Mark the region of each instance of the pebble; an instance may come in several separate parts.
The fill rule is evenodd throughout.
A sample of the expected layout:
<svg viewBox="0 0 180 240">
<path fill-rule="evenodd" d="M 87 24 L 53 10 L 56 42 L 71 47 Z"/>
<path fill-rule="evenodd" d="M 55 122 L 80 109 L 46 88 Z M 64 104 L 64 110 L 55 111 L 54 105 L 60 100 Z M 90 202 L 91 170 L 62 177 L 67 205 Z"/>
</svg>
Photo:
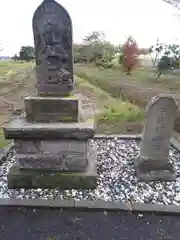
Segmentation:
<svg viewBox="0 0 180 240">
<path fill-rule="evenodd" d="M 91 140 L 93 141 L 91 142 L 97 145 L 98 157 L 97 161 L 98 181 L 98 187 L 94 190 L 67 190 L 63 191 L 59 189 L 50 190 L 48 189 L 27 190 L 23 189 L 17 190 L 9 190 L 7 184 L 7 174 L 10 168 L 15 162 L 15 152 L 13 149 L 9 154 L 7 160 L 0 167 L 0 198 L 32 199 L 58 199 L 93 200 L 118 201 L 124 201 L 142 203 L 157 203 L 167 205 L 171 204 L 180 205 L 180 152 L 170 146 L 170 158 L 176 170 L 176 181 L 172 182 L 151 182 L 147 183 L 137 180 L 133 164 L 134 160 L 139 154 L 140 145 L 138 141 L 132 140 L 123 140 L 116 138 L 112 139 Z"/>
</svg>

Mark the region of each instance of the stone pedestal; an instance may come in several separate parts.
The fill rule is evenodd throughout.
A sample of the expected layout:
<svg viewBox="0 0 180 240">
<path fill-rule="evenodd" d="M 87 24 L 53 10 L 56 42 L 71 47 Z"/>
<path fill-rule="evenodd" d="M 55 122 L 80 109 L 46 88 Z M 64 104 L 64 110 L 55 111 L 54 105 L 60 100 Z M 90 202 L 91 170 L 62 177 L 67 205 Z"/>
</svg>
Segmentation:
<svg viewBox="0 0 180 240">
<path fill-rule="evenodd" d="M 81 189 L 91 189 L 96 187 L 96 181 L 97 177 L 96 170 L 96 148 L 91 143 L 89 139 L 94 136 L 94 127 L 93 116 L 85 121 L 81 122 L 79 120 L 79 113 L 80 103 L 77 96 L 65 98 L 40 97 L 29 97 L 25 98 L 25 105 L 26 115 L 24 114 L 13 119 L 4 126 L 4 134 L 7 139 L 14 139 L 16 154 L 16 164 L 10 170 L 8 174 L 8 182 L 9 188 L 42 188 Z M 89 112 L 93 112 L 91 107 L 89 107 Z"/>
</svg>

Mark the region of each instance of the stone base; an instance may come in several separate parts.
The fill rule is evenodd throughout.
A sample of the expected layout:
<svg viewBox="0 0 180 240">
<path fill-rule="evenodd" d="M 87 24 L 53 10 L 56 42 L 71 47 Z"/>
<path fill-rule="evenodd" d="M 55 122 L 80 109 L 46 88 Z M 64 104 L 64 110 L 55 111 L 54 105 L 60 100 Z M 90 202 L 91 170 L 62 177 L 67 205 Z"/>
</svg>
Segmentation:
<svg viewBox="0 0 180 240">
<path fill-rule="evenodd" d="M 92 161 L 89 161 L 89 164 L 85 172 L 81 173 L 80 172 L 72 173 L 59 172 L 51 170 L 47 171 L 48 172 L 43 172 L 40 170 L 23 170 L 17 165 L 19 164 L 14 165 L 9 171 L 8 176 L 8 188 L 11 189 L 17 189 L 21 188 L 30 189 L 39 189 L 37 188 L 48 189 L 46 188 L 52 189 L 56 188 L 63 189 L 93 189 L 97 187 L 97 176 L 96 163 L 96 159 L 92 159 Z"/>
<path fill-rule="evenodd" d="M 59 173 L 57 172 L 53 173 L 51 172 L 47 173 L 27 171 L 21 171 L 16 167 L 12 167 L 9 172 L 8 175 L 8 188 L 11 189 L 18 189 L 22 188 L 27 189 L 39 189 L 37 188 L 46 189 L 53 189 L 57 188 L 62 189 L 95 189 L 97 186 L 97 175 L 92 173 L 82 174 L 84 173 Z"/>
<path fill-rule="evenodd" d="M 136 169 L 136 174 L 139 180 L 147 182 L 150 181 L 175 181 L 176 179 L 175 174 L 171 173 L 173 172 L 162 170 L 163 171 L 152 171 L 148 173 L 143 173 L 138 170 L 140 169 Z"/>
<path fill-rule="evenodd" d="M 176 178 L 174 169 L 171 163 L 168 162 L 170 161 L 164 160 L 158 160 L 146 159 L 140 158 L 140 156 L 139 155 L 135 161 L 135 167 L 137 178 L 142 181 L 174 181 Z"/>
<path fill-rule="evenodd" d="M 57 97 L 49 97 L 29 96 L 31 97 L 27 97 L 24 99 L 25 103 L 25 109 L 27 121 L 32 122 L 78 122 L 79 118 L 79 113 L 78 111 L 80 103 L 78 98 L 75 96 L 63 98 Z"/>
<path fill-rule="evenodd" d="M 27 141 L 15 140 L 16 156 L 16 161 L 20 169 L 37 170 L 43 172 L 51 170 L 55 171 L 68 172 L 85 172 L 91 162 L 96 162 L 97 156 L 96 146 L 89 141 L 57 140 L 53 141 Z"/>
</svg>

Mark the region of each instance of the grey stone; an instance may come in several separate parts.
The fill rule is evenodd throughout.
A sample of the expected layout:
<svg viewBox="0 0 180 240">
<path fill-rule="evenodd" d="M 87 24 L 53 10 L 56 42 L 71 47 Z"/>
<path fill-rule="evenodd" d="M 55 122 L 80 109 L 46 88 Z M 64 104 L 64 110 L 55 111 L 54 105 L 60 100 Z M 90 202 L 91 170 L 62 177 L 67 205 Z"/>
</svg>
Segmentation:
<svg viewBox="0 0 180 240">
<path fill-rule="evenodd" d="M 16 154 L 36 154 L 40 153 L 40 143 L 42 142 L 38 141 L 27 141 L 19 140 L 15 140 L 14 143 L 15 144 Z"/>
<path fill-rule="evenodd" d="M 5 124 L 3 128 L 5 137 L 7 139 L 31 139 L 38 140 L 36 139 L 43 140 L 65 139 L 67 139 L 88 140 L 88 139 L 93 137 L 95 133 L 94 124 L 94 120 L 90 121 L 73 123 L 58 123 L 60 122 L 52 123 L 35 123 L 27 122 L 27 121 L 24 116 L 20 116 L 6 124 Z"/>
<path fill-rule="evenodd" d="M 161 213 L 180 213 L 180 209 L 178 205 L 170 205 L 158 204 L 154 204 L 148 203 L 150 204 L 144 203 L 132 203 L 132 211 L 145 212 L 158 213 L 156 212 Z"/>
<path fill-rule="evenodd" d="M 47 188 L 78 189 L 84 189 L 95 188 L 97 185 L 97 172 L 96 168 L 97 150 L 87 141 L 95 135 L 94 116 L 91 105 L 85 110 L 81 105 L 81 99 L 70 92 L 74 89 L 72 43 L 72 25 L 70 17 L 67 11 L 60 5 L 53 0 L 44 0 L 34 13 L 33 22 L 33 28 L 35 48 L 37 89 L 37 95 L 25 98 L 25 113 L 15 116 L 3 127 L 4 133 L 6 139 L 14 139 L 16 155 L 15 154 L 16 164 L 9 170 L 8 177 L 8 188 Z"/>
<path fill-rule="evenodd" d="M 67 11 L 59 4 L 53 0 L 44 0 L 42 4 L 38 7 L 34 14 L 33 19 L 33 28 L 35 48 L 36 62 L 37 86 L 37 90 L 40 96 L 65 96 L 69 95 L 72 90 L 74 86 L 73 71 L 72 43 L 72 24 L 71 19 Z"/>
<path fill-rule="evenodd" d="M 43 141 L 39 144 L 40 146 L 40 152 L 36 154 L 27 154 L 24 147 L 23 149 L 23 153 L 16 155 L 16 161 L 19 165 L 20 169 L 30 169 L 34 170 L 38 169 L 41 171 L 49 171 L 49 170 L 69 172 L 81 172 L 85 171 L 89 164 L 89 161 L 91 161 L 91 157 L 96 158 L 96 150 L 94 146 L 90 142 L 82 141 Z M 29 140 L 26 144 L 28 145 Z M 20 152 L 17 150 L 18 154 Z M 32 144 L 30 141 L 30 145 Z"/>
<path fill-rule="evenodd" d="M 6 199 L 2 199 L 1 197 L 0 202 L 0 207 L 12 206 L 25 207 L 40 207 L 57 208 L 73 208 L 74 206 L 74 200 L 72 199 L 64 200 L 66 199 L 60 199 L 62 200 L 56 199 L 10 199 L 12 198 Z"/>
<path fill-rule="evenodd" d="M 140 154 L 135 161 L 135 165 L 138 178 L 145 181 L 159 180 L 170 181 L 175 179 L 174 170 L 173 166 L 169 161 L 169 154 L 170 140 L 173 129 L 176 114 L 177 106 L 173 98 L 166 95 L 160 95 L 160 96 L 153 98 L 151 102 L 148 105 L 144 128 L 140 149 Z"/>
<path fill-rule="evenodd" d="M 118 201 L 111 202 L 102 200 L 78 200 L 80 201 L 75 201 L 75 208 L 95 209 L 100 209 L 105 211 L 106 210 L 124 211 L 131 211 L 132 209 L 131 204 L 129 203 Z"/>
<path fill-rule="evenodd" d="M 37 188 L 48 189 L 46 188 L 52 189 L 56 188 L 63 189 L 93 189 L 97 187 L 97 180 L 96 157 L 96 152 L 93 153 L 95 154 L 90 156 L 89 164 L 85 171 L 83 172 L 77 172 L 69 173 L 53 171 L 52 169 L 47 172 L 43 172 L 38 169 L 37 169 L 33 171 L 28 169 L 26 170 L 22 170 L 20 169 L 18 164 L 15 165 L 9 170 L 7 178 L 8 178 L 8 188 L 11 189 L 17 189 L 21 188 L 30 189 L 39 189 Z"/>
<path fill-rule="evenodd" d="M 33 122 L 78 122 L 79 118 L 78 107 L 79 109 L 79 99 L 75 97 L 62 98 L 54 97 L 26 97 L 25 100 L 25 105 L 26 117 L 28 121 Z"/>
</svg>

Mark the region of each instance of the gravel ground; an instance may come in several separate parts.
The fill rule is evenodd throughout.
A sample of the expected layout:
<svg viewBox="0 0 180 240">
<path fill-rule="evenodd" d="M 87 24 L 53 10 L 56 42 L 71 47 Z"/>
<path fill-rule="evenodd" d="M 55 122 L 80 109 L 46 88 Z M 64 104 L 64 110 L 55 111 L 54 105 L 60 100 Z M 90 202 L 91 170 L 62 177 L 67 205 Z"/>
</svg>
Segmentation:
<svg viewBox="0 0 180 240">
<path fill-rule="evenodd" d="M 8 159 L 0 168 L 0 198 L 34 199 L 69 199 L 73 198 L 76 200 L 90 200 L 97 199 L 109 201 L 114 201 L 118 200 L 125 201 L 143 203 L 148 203 L 173 204 L 180 205 L 180 153 L 175 149 L 171 147 L 170 150 L 170 159 L 173 163 L 176 170 L 176 182 L 153 182 L 147 183 L 143 182 L 139 182 L 135 175 L 133 163 L 134 159 L 138 155 L 140 144 L 134 140 L 121 140 L 116 138 L 109 140 L 92 140 L 97 144 L 98 150 L 98 172 L 99 176 L 98 181 L 98 187 L 94 190 L 83 190 L 85 191 L 70 190 L 62 191 L 58 189 L 50 190 L 49 189 L 43 190 L 39 189 L 35 190 L 26 190 L 22 189 L 18 190 L 8 190 L 7 185 L 7 174 L 9 167 L 11 167 L 14 162 L 14 152 L 9 153 Z"/>
<path fill-rule="evenodd" d="M 13 208 L 5 207 L 7 208 L 0 208 L 0 239 L 5 240 L 11 240 L 15 239 L 20 240 L 62 240 L 66 239 L 73 240 L 97 240 L 101 239 L 106 240 L 180 240 L 180 220 L 178 216 L 160 216 L 139 214 L 123 213 L 101 212 L 79 212 L 56 210 L 41 209 Z"/>
</svg>

